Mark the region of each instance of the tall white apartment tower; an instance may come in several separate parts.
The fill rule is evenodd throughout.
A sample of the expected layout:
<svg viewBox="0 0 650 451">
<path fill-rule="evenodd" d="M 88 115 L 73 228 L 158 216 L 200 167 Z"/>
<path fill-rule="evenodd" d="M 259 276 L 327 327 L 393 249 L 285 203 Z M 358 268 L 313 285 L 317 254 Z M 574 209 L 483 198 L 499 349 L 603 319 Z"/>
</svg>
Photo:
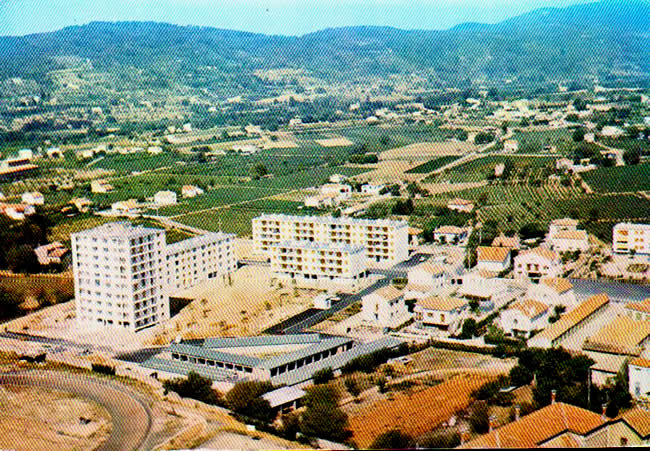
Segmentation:
<svg viewBox="0 0 650 451">
<path fill-rule="evenodd" d="M 169 318 L 169 299 L 165 289 L 167 282 L 165 231 L 161 230 L 132 225 L 126 222 L 114 222 L 71 235 L 77 321 L 80 328 L 92 330 L 98 328 L 111 327 L 137 332 L 157 324 Z"/>
</svg>

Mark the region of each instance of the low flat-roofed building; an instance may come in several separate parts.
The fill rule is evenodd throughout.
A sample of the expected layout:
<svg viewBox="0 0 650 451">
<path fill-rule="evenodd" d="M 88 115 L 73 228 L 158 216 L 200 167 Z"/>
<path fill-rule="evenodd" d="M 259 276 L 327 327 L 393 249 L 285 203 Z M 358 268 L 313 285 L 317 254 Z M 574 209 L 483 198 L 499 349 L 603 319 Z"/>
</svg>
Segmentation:
<svg viewBox="0 0 650 451">
<path fill-rule="evenodd" d="M 344 337 L 321 336 L 317 334 L 289 334 L 261 336 L 206 339 L 203 345 L 180 343 L 173 343 L 157 355 L 147 360 L 140 365 L 147 374 L 163 372 L 169 378 L 195 371 L 215 381 L 225 381 L 233 383 L 244 380 L 270 381 L 275 385 L 283 385 L 291 386 L 309 381 L 315 372 L 325 368 L 337 371 L 352 359 L 382 349 L 399 347 L 402 341 L 389 336 L 372 342 L 355 344 L 354 340 Z"/>
<path fill-rule="evenodd" d="M 93 180 L 91 183 L 91 192 L 94 193 L 107 193 L 113 191 L 114 187 L 105 180 Z"/>
<path fill-rule="evenodd" d="M 365 322 L 376 327 L 395 329 L 399 327 L 410 320 L 411 315 L 405 302 L 403 291 L 398 289 L 390 284 L 362 297 L 362 316 Z"/>
<path fill-rule="evenodd" d="M 0 203 L 0 212 L 1 212 L 8 217 L 13 220 L 18 220 L 16 221 L 24 220 L 26 217 L 36 213 L 34 206 L 27 204 L 8 204 Z"/>
<path fill-rule="evenodd" d="M 559 218 L 561 219 L 556 219 L 552 221 L 549 225 L 549 231 L 548 235 L 551 236 L 557 235 L 556 234 L 561 231 L 576 231 L 579 224 L 577 220 L 570 218 Z"/>
<path fill-rule="evenodd" d="M 591 320 L 607 309 L 610 302 L 609 298 L 605 293 L 592 296 L 572 310 L 565 314 L 556 322 L 550 325 L 541 332 L 528 340 L 528 347 L 550 348 L 559 346 L 564 340 L 583 327 Z"/>
<path fill-rule="evenodd" d="M 197 186 L 193 185 L 184 185 L 181 190 L 181 194 L 183 198 L 191 198 L 195 197 L 204 193 L 204 190 Z"/>
<path fill-rule="evenodd" d="M 510 249 L 503 247 L 495 247 L 479 246 L 477 249 L 477 269 L 482 270 L 499 273 L 509 268 L 511 264 L 511 260 Z"/>
<path fill-rule="evenodd" d="M 262 395 L 262 398 L 269 402 L 271 409 L 276 412 L 283 413 L 287 413 L 300 407 L 301 405 L 300 401 L 305 396 L 306 392 L 297 386 L 285 386 L 266 393 Z"/>
<path fill-rule="evenodd" d="M 594 335 L 587 338 L 583 345 L 583 350 L 613 354 L 639 356 L 645 347 L 650 344 L 650 322 L 643 320 L 636 320 L 622 314 L 603 327 Z"/>
<path fill-rule="evenodd" d="M 469 311 L 469 304 L 467 300 L 457 298 L 449 297 L 430 296 L 430 297 L 419 299 L 414 308 L 416 326 L 423 329 L 434 328 L 447 331 L 452 334 L 459 330 L 466 315 Z"/>
<path fill-rule="evenodd" d="M 517 337 L 529 338 L 534 331 L 543 329 L 548 323 L 549 306 L 541 302 L 533 300 L 528 299 L 515 302 L 501 312 L 500 317 L 501 326 L 505 333 L 512 336 Z"/>
<path fill-rule="evenodd" d="M 446 281 L 446 276 L 445 269 L 441 266 L 429 262 L 425 262 L 410 269 L 407 274 L 408 280 L 404 295 L 405 299 L 419 299 L 438 292 L 444 288 Z"/>
<path fill-rule="evenodd" d="M 172 191 L 158 191 L 154 196 L 154 203 L 159 206 L 175 205 L 177 202 L 177 194 Z"/>
<path fill-rule="evenodd" d="M 93 205 L 92 201 L 86 198 L 75 198 L 70 201 L 70 204 L 74 205 L 77 209 L 79 212 L 84 213 L 89 211 L 91 206 Z"/>
<path fill-rule="evenodd" d="M 128 199 L 130 200 L 120 201 L 116 202 L 111 205 L 111 210 L 113 214 L 118 215 L 136 215 L 140 213 L 140 206 L 137 199 Z"/>
<path fill-rule="evenodd" d="M 42 205 L 45 203 L 45 199 L 42 193 L 34 191 L 35 192 L 27 192 L 23 193 L 21 197 L 22 203 L 32 205 Z"/>
</svg>

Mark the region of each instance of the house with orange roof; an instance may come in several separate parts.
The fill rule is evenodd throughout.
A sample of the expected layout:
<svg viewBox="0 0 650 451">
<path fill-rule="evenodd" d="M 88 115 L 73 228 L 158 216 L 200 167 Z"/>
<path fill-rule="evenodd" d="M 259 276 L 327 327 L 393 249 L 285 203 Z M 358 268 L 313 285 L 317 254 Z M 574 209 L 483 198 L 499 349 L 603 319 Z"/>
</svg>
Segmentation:
<svg viewBox="0 0 650 451">
<path fill-rule="evenodd" d="M 460 198 L 456 198 L 448 201 L 447 208 L 450 210 L 454 210 L 456 211 L 469 213 L 473 211 L 476 205 L 472 201 Z"/>
<path fill-rule="evenodd" d="M 551 324 L 541 332 L 529 339 L 527 343 L 529 347 L 549 348 L 561 346 L 562 342 L 572 337 L 576 333 L 607 312 L 610 302 L 609 297 L 603 293 L 592 296 L 572 310 L 565 314 L 557 321 Z"/>
<path fill-rule="evenodd" d="M 33 214 L 36 212 L 34 206 L 27 204 L 8 204 L 0 203 L 0 212 L 1 212 L 8 217 L 13 220 L 20 221 Z"/>
<path fill-rule="evenodd" d="M 534 331 L 543 329 L 548 324 L 548 320 L 550 309 L 548 305 L 538 301 L 530 299 L 516 301 L 500 313 L 500 325 L 506 334 L 515 337 L 529 338 Z"/>
<path fill-rule="evenodd" d="M 403 291 L 396 288 L 392 285 L 388 285 L 362 297 L 362 317 L 365 323 L 375 327 L 396 329 L 410 320 L 412 316 L 405 302 Z"/>
<path fill-rule="evenodd" d="M 519 236 L 515 235 L 511 237 L 506 236 L 506 235 L 502 233 L 493 239 L 492 247 L 503 247 L 508 248 L 512 250 L 518 250 L 521 248 L 521 244 Z"/>
<path fill-rule="evenodd" d="M 423 329 L 439 329 L 453 334 L 460 330 L 463 322 L 470 310 L 468 301 L 464 299 L 450 297 L 432 296 L 418 300 L 414 308 L 415 320 L 416 327 Z"/>
<path fill-rule="evenodd" d="M 530 284 L 527 291 L 527 297 L 534 300 L 553 306 L 564 306 L 569 311 L 577 305 L 577 301 L 573 285 L 568 279 L 557 277 L 547 277 L 540 279 L 539 284 Z"/>
<path fill-rule="evenodd" d="M 499 273 L 508 269 L 511 264 L 511 256 L 510 249 L 505 247 L 497 247 L 479 246 L 477 249 L 477 264 L 476 266 L 478 270 L 482 270 Z"/>
<path fill-rule="evenodd" d="M 540 246 L 529 250 L 524 250 L 517 255 L 514 260 L 514 274 L 517 279 L 528 279 L 536 283 L 540 281 L 540 279 L 548 277 L 559 277 L 562 271 L 562 265 L 558 254 L 549 248 Z"/>
<path fill-rule="evenodd" d="M 549 405 L 498 428 L 493 422 L 488 433 L 462 444 L 460 448 L 469 449 L 482 448 L 486 449 L 507 448 L 606 448 L 625 446 L 638 446 L 647 444 L 650 437 L 650 411 L 639 408 L 633 409 L 612 420 L 603 415 L 575 406 L 561 402 L 554 402 Z"/>
</svg>

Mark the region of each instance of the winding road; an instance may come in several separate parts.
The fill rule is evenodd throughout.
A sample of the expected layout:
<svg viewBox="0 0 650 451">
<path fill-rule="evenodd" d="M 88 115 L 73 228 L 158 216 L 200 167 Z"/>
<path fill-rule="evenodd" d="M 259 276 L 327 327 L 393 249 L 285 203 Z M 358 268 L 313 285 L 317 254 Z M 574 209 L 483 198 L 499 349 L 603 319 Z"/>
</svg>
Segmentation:
<svg viewBox="0 0 650 451">
<path fill-rule="evenodd" d="M 68 373 L 52 371 L 25 371 L 0 374 L 0 385 L 24 385 L 66 392 L 94 401 L 106 408 L 111 417 L 112 429 L 108 439 L 100 446 L 98 450 L 132 450 L 145 448 L 152 424 L 152 416 L 149 407 L 135 392 L 125 386 L 76 373 Z"/>
</svg>

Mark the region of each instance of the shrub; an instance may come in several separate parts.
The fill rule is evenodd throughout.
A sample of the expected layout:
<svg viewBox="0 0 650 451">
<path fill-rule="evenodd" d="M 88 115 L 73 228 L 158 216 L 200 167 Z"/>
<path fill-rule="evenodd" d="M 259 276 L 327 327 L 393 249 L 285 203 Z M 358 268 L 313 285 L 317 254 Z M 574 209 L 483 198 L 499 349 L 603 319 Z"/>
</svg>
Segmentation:
<svg viewBox="0 0 650 451">
<path fill-rule="evenodd" d="M 334 374 L 331 366 L 317 371 L 313 375 L 313 380 L 314 384 L 324 384 L 334 379 Z"/>
<path fill-rule="evenodd" d="M 102 364 L 96 363 L 92 363 L 91 367 L 92 371 L 103 374 L 110 375 L 115 375 L 115 367 L 113 366 Z"/>
</svg>

